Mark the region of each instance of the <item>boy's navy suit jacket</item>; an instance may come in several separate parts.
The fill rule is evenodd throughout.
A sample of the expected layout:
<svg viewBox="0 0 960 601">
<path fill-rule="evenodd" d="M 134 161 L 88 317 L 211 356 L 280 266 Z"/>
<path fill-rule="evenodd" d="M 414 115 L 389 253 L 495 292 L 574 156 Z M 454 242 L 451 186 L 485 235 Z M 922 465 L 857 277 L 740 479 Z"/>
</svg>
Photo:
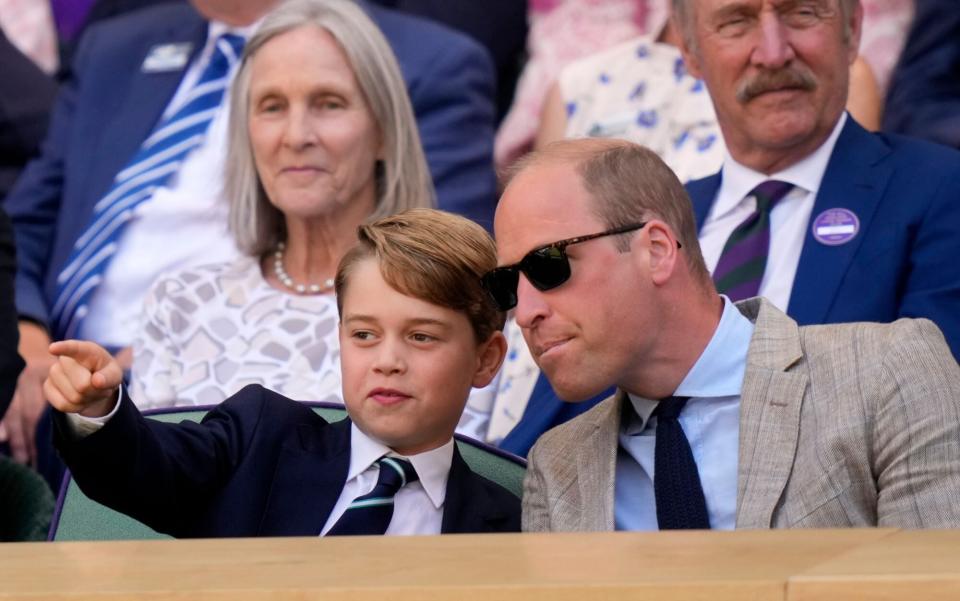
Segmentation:
<svg viewBox="0 0 960 601">
<path fill-rule="evenodd" d="M 117 413 L 102 429 L 80 440 L 69 435 L 64 414 L 57 414 L 55 442 L 81 489 L 92 499 L 131 516 L 158 531 L 178 537 L 318 536 L 345 485 L 349 466 L 351 420 L 328 423 L 307 406 L 255 385 L 247 386 L 206 415 L 201 423 L 170 424 L 144 418 L 126 395 Z M 442 523 L 442 533 L 505 532 L 520 530 L 520 500 L 503 488 L 473 473 L 455 448 L 447 486 Z"/>
</svg>

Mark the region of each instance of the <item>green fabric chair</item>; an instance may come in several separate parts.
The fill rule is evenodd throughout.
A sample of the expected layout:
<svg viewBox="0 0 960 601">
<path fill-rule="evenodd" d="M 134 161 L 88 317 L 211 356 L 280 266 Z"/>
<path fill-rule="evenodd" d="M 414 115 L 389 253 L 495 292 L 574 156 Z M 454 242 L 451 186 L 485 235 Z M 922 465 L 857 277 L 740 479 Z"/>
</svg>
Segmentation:
<svg viewBox="0 0 960 601">
<path fill-rule="evenodd" d="M 21 541 L 43 541 L 47 535 L 55 505 L 53 495 L 45 480 L 35 471 L 4 456 L 0 456 L 0 541 L 6 542 Z"/>
<path fill-rule="evenodd" d="M 130 540 L 170 538 L 125 515 L 112 510 L 90 499 L 81 490 L 67 472 L 50 528 L 48 540 L 59 541 L 92 540 Z M 457 435 L 456 442 L 463 457 L 472 470 L 507 489 L 519 498 L 522 494 L 522 483 L 525 471 L 525 463 L 523 459 L 502 451 L 485 443 Z M 188 420 L 199 422 L 210 408 L 191 408 L 147 412 L 149 418 L 167 422 L 177 422 Z M 327 421 L 338 421 L 347 417 L 343 407 L 334 403 L 307 403 Z"/>
</svg>

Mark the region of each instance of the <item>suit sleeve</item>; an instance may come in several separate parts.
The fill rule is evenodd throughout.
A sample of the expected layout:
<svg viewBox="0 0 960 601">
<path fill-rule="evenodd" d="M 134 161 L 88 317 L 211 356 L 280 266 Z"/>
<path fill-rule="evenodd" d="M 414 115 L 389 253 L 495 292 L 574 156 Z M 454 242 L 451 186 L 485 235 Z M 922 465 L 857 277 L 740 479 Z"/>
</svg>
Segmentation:
<svg viewBox="0 0 960 601">
<path fill-rule="evenodd" d="M 522 509 L 522 532 L 544 532 L 551 531 L 550 516 L 546 486 L 540 464 L 542 460 L 538 445 L 534 445 L 528 456 L 528 464 L 523 484 Z"/>
<path fill-rule="evenodd" d="M 943 164 L 942 171 L 932 177 L 940 176 L 937 187 L 928 198 L 928 204 L 921 220 L 916 226 L 906 268 L 907 272 L 899 309 L 899 317 L 927 318 L 933 320 L 941 330 L 956 359 L 960 359 L 960 264 L 956 258 L 960 252 L 960 239 L 957 235 L 957 225 L 960 219 L 960 160 L 954 160 Z"/>
<path fill-rule="evenodd" d="M 954 0 L 917 0 L 916 16 L 897 67 L 894 72 L 885 106 L 883 130 L 924 138 L 960 149 L 960 13 Z"/>
<path fill-rule="evenodd" d="M 14 46 L 0 31 L 0 72 L 5 77 L 0 89 L 0 202 L 4 199 L 24 165 L 37 153 L 46 131 L 49 115 L 56 93 L 56 84 L 53 78 L 44 73 Z"/>
<path fill-rule="evenodd" d="M 19 374 L 25 364 L 18 353 L 18 339 L 17 314 L 14 302 L 14 277 L 16 266 L 14 255 L 13 235 L 9 220 L 4 212 L 0 209 L 0 342 L 0 393 L 0 418 L 2 418 L 12 398 Z"/>
<path fill-rule="evenodd" d="M 875 459 L 873 470 L 878 485 L 877 526 L 882 527 L 911 528 L 960 528 L 960 424 L 960 367 L 952 357 L 939 330 L 930 320 L 901 320 L 896 323 L 883 360 L 882 375 L 877 382 L 873 445 Z"/>
<path fill-rule="evenodd" d="M 262 388 L 248 387 L 233 397 L 236 402 L 225 402 L 209 413 L 200 424 L 188 421 L 172 424 L 144 418 L 127 395 L 122 398 L 116 414 L 99 431 L 82 438 L 73 437 L 65 416 L 55 412 L 55 445 L 84 493 L 98 502 L 130 516 L 161 532 L 176 536 L 190 535 L 188 519 L 209 503 L 233 473 L 250 445 L 265 406 Z"/>
<path fill-rule="evenodd" d="M 84 40 L 70 74 L 60 89 L 52 113 L 47 133 L 40 156 L 29 163 L 3 203 L 14 226 L 17 254 L 16 303 L 19 313 L 42 324 L 48 324 L 48 307 L 43 290 L 43 285 L 50 260 L 60 214 L 65 170 L 66 152 L 70 141 L 75 109 L 83 74 L 92 60 L 90 56 L 97 36 L 93 30 Z"/>
<path fill-rule="evenodd" d="M 491 231 L 496 199 L 496 179 L 493 163 L 493 145 L 495 121 L 494 92 L 495 83 L 493 67 L 488 55 L 481 47 L 461 36 L 448 36 L 443 47 L 438 47 L 432 62 L 421 69 L 419 77 L 408 85 L 422 142 L 436 190 L 439 208 L 470 218 Z"/>
</svg>

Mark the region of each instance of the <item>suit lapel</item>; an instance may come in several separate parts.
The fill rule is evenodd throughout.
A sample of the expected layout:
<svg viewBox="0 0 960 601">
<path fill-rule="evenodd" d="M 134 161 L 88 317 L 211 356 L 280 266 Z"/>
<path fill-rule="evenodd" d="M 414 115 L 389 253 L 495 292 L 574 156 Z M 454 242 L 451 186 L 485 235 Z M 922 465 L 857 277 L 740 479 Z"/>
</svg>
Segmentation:
<svg viewBox="0 0 960 601">
<path fill-rule="evenodd" d="M 814 205 L 800 257 L 787 312 L 800 324 L 824 323 L 853 258 L 865 237 L 893 170 L 889 163 L 883 160 L 889 153 L 889 148 L 855 122 L 852 118 L 848 118 L 831 156 Z M 822 212 L 835 208 L 844 208 L 856 215 L 860 222 L 858 234 L 850 242 L 836 246 L 826 246 L 813 237 L 813 223 Z"/>
<path fill-rule="evenodd" d="M 298 427 L 297 436 L 290 438 L 281 451 L 259 532 L 259 536 L 288 536 L 319 535 L 341 493 L 347 478 L 350 458 L 350 433 L 351 421 L 347 419 L 327 425 L 318 419 L 316 423 L 302 424 Z"/>
<path fill-rule="evenodd" d="M 705 178 L 689 182 L 686 186 L 694 211 L 698 233 L 702 229 L 720 186 L 722 175 L 722 171 Z"/>
<path fill-rule="evenodd" d="M 445 496 L 441 528 L 441 533 L 470 533 L 499 531 L 506 530 L 502 525 L 511 518 L 504 510 L 490 499 L 490 496 L 467 465 L 455 444 Z"/>
<path fill-rule="evenodd" d="M 738 471 L 737 528 L 771 528 L 773 514 L 792 470 L 799 433 L 800 411 L 808 380 L 805 370 L 793 368 L 804 359 L 797 324 L 763 299 L 737 303 L 738 308 L 756 324 L 749 350 L 741 397 L 740 434 Z"/>
<path fill-rule="evenodd" d="M 573 450 L 577 459 L 577 481 L 581 504 L 578 531 L 611 531 L 615 528 L 614 513 L 614 483 L 621 411 L 626 394 L 618 389 L 614 397 L 602 404 L 606 410 L 583 415 L 594 415 L 593 435 L 587 436 L 581 447 Z"/>
</svg>

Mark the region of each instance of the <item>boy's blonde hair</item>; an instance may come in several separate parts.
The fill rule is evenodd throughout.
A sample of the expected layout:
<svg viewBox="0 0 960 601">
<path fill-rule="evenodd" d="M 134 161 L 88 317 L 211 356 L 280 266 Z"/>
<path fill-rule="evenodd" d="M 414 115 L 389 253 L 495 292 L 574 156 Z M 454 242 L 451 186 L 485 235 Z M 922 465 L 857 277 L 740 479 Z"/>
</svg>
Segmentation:
<svg viewBox="0 0 960 601">
<path fill-rule="evenodd" d="M 354 267 L 365 258 L 376 258 L 383 278 L 392 288 L 403 294 L 463 313 L 471 323 L 478 343 L 488 340 L 495 331 L 502 330 L 505 318 L 481 284 L 481 276 L 497 266 L 496 246 L 485 229 L 468 219 L 436 209 L 412 209 L 359 227 L 359 241 L 340 261 L 335 280 L 338 309 L 342 317 L 342 300 Z"/>
</svg>

